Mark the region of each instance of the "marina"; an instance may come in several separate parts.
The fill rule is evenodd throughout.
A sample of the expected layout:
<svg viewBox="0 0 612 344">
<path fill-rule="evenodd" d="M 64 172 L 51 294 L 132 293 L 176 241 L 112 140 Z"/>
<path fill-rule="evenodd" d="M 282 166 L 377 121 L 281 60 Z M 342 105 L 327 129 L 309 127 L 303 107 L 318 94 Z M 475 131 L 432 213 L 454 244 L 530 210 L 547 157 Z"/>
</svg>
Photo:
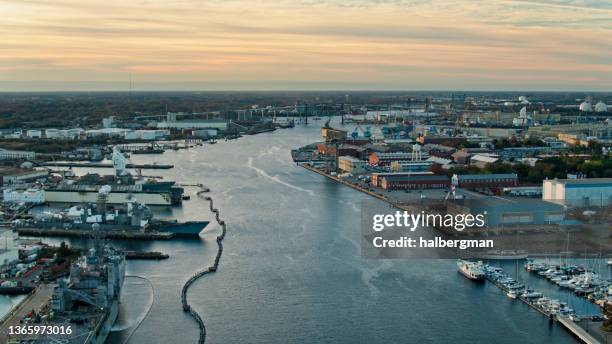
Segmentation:
<svg viewBox="0 0 612 344">
<path fill-rule="evenodd" d="M 492 262 L 486 264 L 481 261 L 475 262 L 458 261 L 458 269 L 466 278 L 476 280 L 473 274 L 465 273 L 467 265 L 472 270 L 482 271 L 488 282 L 491 283 L 501 290 L 509 299 L 519 301 L 541 314 L 552 323 L 557 323 L 582 342 L 588 344 L 597 344 L 604 343 L 586 331 L 579 325 L 582 320 L 588 321 L 598 319 L 603 320 L 602 314 L 582 314 L 578 315 L 576 310 L 571 307 L 568 303 L 547 297 L 544 293 L 539 292 L 530 288 L 526 283 L 512 277 L 508 274 L 500 267 L 492 265 Z M 548 267 L 544 268 L 544 263 L 535 263 L 531 260 L 524 264 L 526 271 L 533 273 L 548 271 Z M 612 279 L 601 283 L 603 292 L 602 297 L 606 298 L 612 286 Z M 514 261 L 516 268 L 518 277 L 518 266 L 519 260 Z M 581 296 L 586 298 L 586 294 L 580 294 Z M 548 277 L 549 273 L 545 275 L 539 275 Z M 594 299 L 589 300 L 596 303 Z"/>
</svg>

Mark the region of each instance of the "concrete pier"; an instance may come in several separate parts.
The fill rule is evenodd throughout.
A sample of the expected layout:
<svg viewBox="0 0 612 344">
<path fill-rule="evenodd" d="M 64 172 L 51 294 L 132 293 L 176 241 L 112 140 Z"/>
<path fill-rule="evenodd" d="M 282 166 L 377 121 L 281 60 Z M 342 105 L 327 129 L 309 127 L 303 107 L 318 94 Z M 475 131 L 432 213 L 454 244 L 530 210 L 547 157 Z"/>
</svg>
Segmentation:
<svg viewBox="0 0 612 344">
<path fill-rule="evenodd" d="M 49 302 L 53 291 L 54 285 L 52 284 L 41 284 L 20 302 L 21 303 L 3 317 L 0 321 L 0 343 L 7 343 L 9 339 L 9 327 L 12 326 L 20 325 L 20 320 L 26 316 L 32 310 L 38 311 L 41 307 Z"/>
<path fill-rule="evenodd" d="M 110 163 L 88 162 L 45 162 L 40 164 L 44 166 L 59 167 L 78 167 L 101 168 L 113 168 L 113 165 Z M 171 169 L 175 167 L 173 165 L 165 164 L 132 164 L 130 163 L 126 165 L 126 168 L 149 169 Z"/>
<path fill-rule="evenodd" d="M 600 342 L 594 338 L 589 334 L 581 327 L 568 318 L 559 316 L 557 319 L 560 325 L 563 327 L 582 342 L 586 344 L 600 344 Z"/>
<path fill-rule="evenodd" d="M 20 235 L 38 237 L 76 237 L 87 238 L 92 237 L 93 232 L 89 230 L 53 229 L 20 228 L 19 228 L 15 228 L 14 231 Z M 173 238 L 176 234 L 169 232 L 148 232 L 126 231 L 100 231 L 101 238 L 117 239 L 142 240 L 168 240 Z"/>
</svg>

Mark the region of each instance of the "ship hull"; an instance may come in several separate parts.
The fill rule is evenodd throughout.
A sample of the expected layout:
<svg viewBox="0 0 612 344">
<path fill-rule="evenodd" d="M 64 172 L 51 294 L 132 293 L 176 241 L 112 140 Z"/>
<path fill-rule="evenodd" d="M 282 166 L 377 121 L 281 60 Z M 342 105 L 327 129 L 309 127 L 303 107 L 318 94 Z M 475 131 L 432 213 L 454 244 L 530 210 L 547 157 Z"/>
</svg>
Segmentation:
<svg viewBox="0 0 612 344">
<path fill-rule="evenodd" d="M 208 221 L 190 221 L 182 223 L 165 223 L 160 225 L 159 230 L 161 232 L 166 232 L 173 233 L 178 236 L 198 236 L 199 234 L 209 223 Z"/>
<path fill-rule="evenodd" d="M 465 277 L 471 280 L 476 281 L 483 281 L 485 280 L 484 276 L 474 276 L 467 272 L 462 269 L 458 269 L 458 272 L 462 274 Z"/>
<path fill-rule="evenodd" d="M 108 314 L 105 318 L 104 323 L 99 327 L 98 327 L 96 332 L 91 334 L 87 339 L 85 343 L 92 344 L 104 344 L 109 335 L 114 324 L 118 316 L 119 310 L 119 304 L 118 300 L 114 300 L 108 310 Z"/>
</svg>

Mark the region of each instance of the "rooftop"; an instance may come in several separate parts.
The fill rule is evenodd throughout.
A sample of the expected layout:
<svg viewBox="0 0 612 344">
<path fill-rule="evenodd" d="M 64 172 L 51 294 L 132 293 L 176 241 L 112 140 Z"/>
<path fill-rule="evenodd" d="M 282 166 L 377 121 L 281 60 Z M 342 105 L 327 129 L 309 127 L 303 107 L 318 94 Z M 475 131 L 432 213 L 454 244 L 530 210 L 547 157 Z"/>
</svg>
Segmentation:
<svg viewBox="0 0 612 344">
<path fill-rule="evenodd" d="M 612 184 L 612 178 L 587 178 L 583 179 L 559 179 L 547 180 L 547 181 L 566 185 L 597 184 Z"/>
<path fill-rule="evenodd" d="M 499 158 L 485 155 L 478 154 L 471 157 L 471 160 L 486 162 L 491 163 L 495 162 L 499 160 Z"/>
<path fill-rule="evenodd" d="M 560 211 L 564 209 L 561 205 L 549 202 L 536 198 L 512 197 L 490 196 L 491 197 L 471 198 L 451 201 L 454 203 L 469 207 L 472 211 L 477 210 L 484 210 L 494 208 L 502 208 L 506 211 L 532 211 L 536 210 L 545 211 Z"/>
<path fill-rule="evenodd" d="M 9 166 L 0 166 L 0 176 L 14 176 L 29 175 L 27 174 L 42 172 L 39 170 L 35 170 L 23 169 L 15 167 Z"/>
<path fill-rule="evenodd" d="M 457 175 L 457 176 L 459 180 L 472 179 L 472 180 L 477 179 L 514 179 L 518 178 L 517 174 L 473 174 L 469 175 Z"/>
</svg>

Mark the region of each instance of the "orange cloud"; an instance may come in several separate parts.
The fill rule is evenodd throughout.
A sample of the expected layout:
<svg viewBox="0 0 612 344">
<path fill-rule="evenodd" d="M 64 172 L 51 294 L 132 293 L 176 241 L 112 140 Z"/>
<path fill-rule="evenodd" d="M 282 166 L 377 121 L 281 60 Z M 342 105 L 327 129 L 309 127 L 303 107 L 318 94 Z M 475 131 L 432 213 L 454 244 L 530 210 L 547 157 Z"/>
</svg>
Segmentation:
<svg viewBox="0 0 612 344">
<path fill-rule="evenodd" d="M 543 1 L 532 3 L 517 1 L 432 1 L 390 0 L 385 2 L 364 0 L 330 1 L 257 1 L 236 0 L 218 1 L 156 0 L 126 3 L 118 0 L 101 1 L 75 0 L 0 0 L 0 11 L 4 19 L 0 23 L 0 85 L 8 85 L 12 82 L 43 82 L 61 87 L 62 83 L 80 81 L 92 83 L 124 80 L 126 73 L 131 73 L 136 87 L 147 88 L 167 82 L 185 82 L 186 88 L 197 87 L 198 83 L 226 82 L 264 89 L 278 88 L 273 81 L 292 82 L 298 89 L 300 81 L 308 82 L 311 87 L 339 84 L 396 88 L 490 88 L 493 83 L 498 88 L 522 88 L 609 89 L 612 82 L 612 10 L 594 1 L 587 7 L 567 2 Z"/>
</svg>

